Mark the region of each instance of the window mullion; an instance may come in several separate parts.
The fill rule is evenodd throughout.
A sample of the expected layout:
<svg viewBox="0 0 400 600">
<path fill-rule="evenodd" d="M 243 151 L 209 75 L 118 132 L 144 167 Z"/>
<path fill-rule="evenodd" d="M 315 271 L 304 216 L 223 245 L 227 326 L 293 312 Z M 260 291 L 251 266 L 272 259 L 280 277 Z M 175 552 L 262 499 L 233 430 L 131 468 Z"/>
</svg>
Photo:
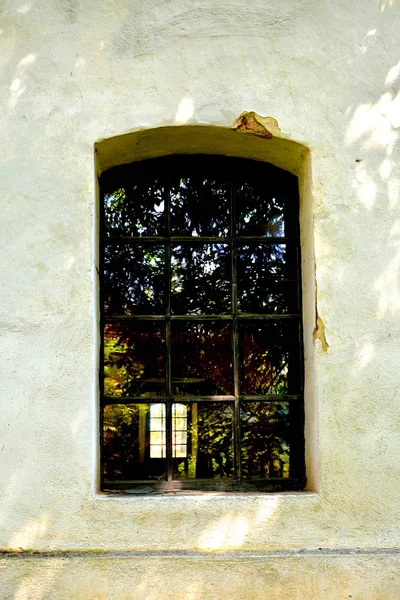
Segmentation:
<svg viewBox="0 0 400 600">
<path fill-rule="evenodd" d="M 165 298 L 166 326 L 166 387 L 167 391 L 166 416 L 166 454 L 167 476 L 167 481 L 171 481 L 173 476 L 173 471 L 172 450 L 173 446 L 172 431 L 172 402 L 171 398 L 173 394 L 172 385 L 171 360 L 171 267 L 171 248 L 170 237 L 171 233 L 170 216 L 170 183 L 167 181 L 164 192 L 164 204 L 167 222 L 167 234 L 165 272 L 166 277 Z"/>
<path fill-rule="evenodd" d="M 233 369 L 234 391 L 235 400 L 234 405 L 234 443 L 235 471 L 237 479 L 241 480 L 240 442 L 240 414 L 239 391 L 239 368 L 238 345 L 237 297 L 237 254 L 236 231 L 236 218 L 234 182 L 230 183 L 230 215 L 231 219 L 230 223 L 231 245 L 231 268 L 232 290 L 231 302 L 232 304 L 232 351 Z"/>
</svg>

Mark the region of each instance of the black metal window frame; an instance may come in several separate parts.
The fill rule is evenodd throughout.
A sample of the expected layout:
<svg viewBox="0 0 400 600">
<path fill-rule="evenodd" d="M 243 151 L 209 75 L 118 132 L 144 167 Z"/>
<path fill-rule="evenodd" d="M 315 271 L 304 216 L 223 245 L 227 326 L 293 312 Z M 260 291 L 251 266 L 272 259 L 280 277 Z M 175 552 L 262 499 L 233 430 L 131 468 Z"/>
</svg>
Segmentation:
<svg viewBox="0 0 400 600">
<path fill-rule="evenodd" d="M 101 476 L 101 489 L 105 491 L 124 491 L 143 493 L 143 489 L 150 487 L 161 493 L 183 490 L 237 492 L 270 492 L 302 490 L 306 485 L 304 447 L 304 376 L 301 287 L 301 261 L 298 184 L 296 177 L 267 163 L 247 159 L 212 155 L 198 155 L 190 154 L 156 158 L 112 168 L 101 175 L 100 182 L 101 205 L 100 212 L 100 328 L 101 332 L 100 367 L 100 409 L 110 404 L 161 403 L 166 405 L 166 444 L 167 466 L 166 481 L 133 481 L 113 483 Z M 178 174 L 181 164 L 205 171 L 210 164 L 228 173 L 245 168 L 250 170 L 250 178 L 263 176 L 268 177 L 279 171 L 282 178 L 291 177 L 292 194 L 291 203 L 285 215 L 285 223 L 289 225 L 290 235 L 278 236 L 239 235 L 237 225 L 234 176 L 230 184 L 230 234 L 226 236 L 192 236 L 171 234 L 170 188 L 166 183 L 164 197 L 166 221 L 166 234 L 159 236 L 117 236 L 107 235 L 104 228 L 104 195 L 119 179 L 132 181 L 151 170 L 156 178 L 171 171 Z M 201 479 L 173 480 L 172 450 L 173 446 L 172 417 L 172 404 L 190 402 L 232 402 L 234 418 L 234 452 L 235 474 L 231 481 L 224 481 Z M 104 355 L 103 348 L 103 336 L 105 324 L 124 321 L 162 321 L 165 325 L 166 363 L 166 396 L 130 396 L 116 397 L 104 395 L 103 378 Z M 202 396 L 188 399 L 183 396 L 174 396 L 171 369 L 171 324 L 177 321 L 222 321 L 231 323 L 233 360 L 233 394 L 220 396 Z M 164 244 L 166 249 L 165 274 L 165 314 L 104 315 L 103 306 L 104 245 L 109 244 L 123 243 L 129 245 Z M 246 321 L 272 321 L 294 321 L 298 323 L 297 355 L 295 360 L 298 366 L 297 372 L 296 393 L 256 395 L 241 394 L 239 380 L 240 371 L 238 325 Z M 231 259 L 231 312 L 227 314 L 173 314 L 171 310 L 171 246 L 181 242 L 195 245 L 204 243 L 229 244 Z M 289 313 L 239 313 L 237 298 L 237 248 L 240 243 L 257 243 L 266 247 L 272 244 L 290 244 L 293 251 L 292 260 L 296 270 L 297 309 Z M 240 403 L 249 401 L 264 402 L 289 402 L 292 413 L 293 432 L 290 446 L 294 448 L 289 477 L 242 480 L 240 450 Z M 100 442 L 102 455 L 103 424 L 101 415 L 100 422 Z"/>
</svg>

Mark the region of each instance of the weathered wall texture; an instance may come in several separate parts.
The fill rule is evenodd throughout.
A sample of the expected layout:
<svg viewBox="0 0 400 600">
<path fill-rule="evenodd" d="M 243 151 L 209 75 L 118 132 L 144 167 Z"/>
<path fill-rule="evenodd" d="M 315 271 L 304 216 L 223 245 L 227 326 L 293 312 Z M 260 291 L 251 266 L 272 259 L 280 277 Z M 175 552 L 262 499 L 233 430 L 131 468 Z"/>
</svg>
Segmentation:
<svg viewBox="0 0 400 600">
<path fill-rule="evenodd" d="M 0 447 L 1 471 L 0 543 L 4 549 L 42 551 L 37 557 L 3 558 L 0 571 L 1 599 L 146 599 L 255 598 L 393 600 L 400 597 L 398 542 L 399 507 L 400 213 L 399 131 L 400 123 L 400 0 L 353 0 L 326 2 L 319 0 L 197 0 L 1 0 L 0 4 L 1 156 L 0 312 L 2 399 Z M 94 199 L 95 189 L 93 145 L 97 140 L 140 128 L 189 123 L 230 127 L 244 109 L 275 117 L 285 135 L 306 145 L 312 150 L 315 246 L 318 311 L 326 327 L 327 353 L 316 340 L 315 372 L 318 408 L 318 493 L 260 496 L 102 497 L 95 494 L 97 420 Z M 103 558 L 85 555 L 86 550 L 116 552 Z M 56 552 L 79 551 L 66 558 Z"/>
</svg>

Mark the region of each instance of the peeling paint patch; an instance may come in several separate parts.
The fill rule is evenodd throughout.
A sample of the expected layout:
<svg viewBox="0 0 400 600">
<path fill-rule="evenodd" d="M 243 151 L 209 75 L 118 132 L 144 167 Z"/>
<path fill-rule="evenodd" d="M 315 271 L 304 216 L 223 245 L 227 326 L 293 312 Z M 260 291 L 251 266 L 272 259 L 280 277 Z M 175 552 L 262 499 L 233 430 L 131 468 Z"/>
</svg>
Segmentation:
<svg viewBox="0 0 400 600">
<path fill-rule="evenodd" d="M 323 352 L 327 352 L 329 345 L 326 338 L 325 328 L 325 324 L 317 312 L 316 322 L 316 326 L 313 333 L 313 340 L 315 341 L 319 340 L 321 343 L 322 348 Z"/>
<path fill-rule="evenodd" d="M 262 117 L 253 111 L 247 112 L 245 111 L 238 117 L 232 126 L 234 130 L 248 133 L 269 139 L 273 137 L 282 134 L 277 120 L 272 117 Z"/>
</svg>

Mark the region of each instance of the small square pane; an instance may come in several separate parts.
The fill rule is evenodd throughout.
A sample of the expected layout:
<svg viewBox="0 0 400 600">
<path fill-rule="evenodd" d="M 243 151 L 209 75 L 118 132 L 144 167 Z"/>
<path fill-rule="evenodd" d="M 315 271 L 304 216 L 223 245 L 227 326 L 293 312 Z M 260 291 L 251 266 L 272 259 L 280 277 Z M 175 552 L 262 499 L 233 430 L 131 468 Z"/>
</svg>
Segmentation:
<svg viewBox="0 0 400 600">
<path fill-rule="evenodd" d="M 174 420 L 185 419 L 186 421 L 187 415 L 187 407 L 185 404 L 179 403 L 174 403 L 172 409 L 172 415 Z"/>
<path fill-rule="evenodd" d="M 106 324 L 104 328 L 104 395 L 109 396 L 149 396 L 165 394 L 165 325 L 161 323 L 148 321 L 121 323 L 116 322 Z"/>
<path fill-rule="evenodd" d="M 150 433 L 150 444 L 153 445 L 160 445 L 164 443 L 165 443 L 165 437 L 163 432 L 161 431 L 157 431 L 151 430 Z"/>
<path fill-rule="evenodd" d="M 163 418 L 155 418 L 151 417 L 152 425 L 151 424 L 152 431 L 165 431 L 165 417 Z"/>
<path fill-rule="evenodd" d="M 174 427 L 177 431 L 182 431 L 186 430 L 187 426 L 187 419 L 185 418 L 178 417 L 173 419 Z"/>
<path fill-rule="evenodd" d="M 104 195 L 104 225 L 106 234 L 111 236 L 156 236 L 165 235 L 166 230 L 165 225 L 164 204 L 165 190 L 164 183 L 158 179 L 149 180 L 138 178 L 134 182 L 125 183 L 124 187 L 120 187 L 108 191 Z"/>
<path fill-rule="evenodd" d="M 164 314 L 165 278 L 165 247 L 150 244 L 146 245 L 133 245 L 113 244 L 105 246 L 104 255 L 104 268 L 103 291 L 104 313 L 108 315 L 159 314 Z"/>
<path fill-rule="evenodd" d="M 184 431 L 178 431 L 174 430 L 173 433 L 173 444 L 175 445 L 179 445 L 186 444 L 187 442 L 187 435 L 186 430 Z"/>
<path fill-rule="evenodd" d="M 157 403 L 151 406 L 151 416 L 154 421 L 159 420 L 161 421 L 159 422 L 163 422 L 165 418 L 165 405 L 163 404 Z"/>
<path fill-rule="evenodd" d="M 235 193 L 238 221 L 238 231 L 239 235 L 253 236 L 280 237 L 287 235 L 285 223 L 285 203 L 287 199 L 285 194 L 281 191 L 273 189 L 267 180 L 263 182 L 237 184 Z"/>
<path fill-rule="evenodd" d="M 187 403 L 188 424 L 187 429 L 187 445 L 176 446 L 185 454 L 176 454 L 176 459 L 181 456 L 185 460 L 174 460 L 174 479 L 219 479 L 233 477 L 234 471 L 233 426 L 233 404 L 222 402 L 199 402 Z"/>
<path fill-rule="evenodd" d="M 183 235 L 192 236 L 225 236 L 229 234 L 230 186 L 228 182 L 219 180 L 215 178 L 208 178 L 197 174 L 180 177 L 173 177 L 170 187 L 171 199 L 171 233 L 175 236 Z"/>
<path fill-rule="evenodd" d="M 165 458 L 166 454 L 165 447 L 165 445 L 151 445 L 150 450 L 150 458 Z"/>
<path fill-rule="evenodd" d="M 186 444 L 181 444 L 183 445 L 174 445 L 173 450 L 173 457 L 176 458 L 186 458 L 187 456 L 187 448 Z"/>
<path fill-rule="evenodd" d="M 251 321 L 243 321 L 239 323 L 239 354 L 240 376 L 240 395 L 296 394 L 300 392 L 300 333 L 298 319 L 288 319 L 286 320 Z"/>
<path fill-rule="evenodd" d="M 126 405 L 112 404 L 104 407 L 103 412 L 103 476 L 106 481 L 127 480 L 162 480 L 166 478 L 166 469 L 165 452 L 163 444 L 151 446 L 149 425 L 150 419 L 150 404 L 132 404 Z"/>
<path fill-rule="evenodd" d="M 232 356 L 231 329 L 230 324 L 219 322 L 177 321 L 171 325 L 172 351 L 171 355 L 172 363 L 172 378 L 173 394 L 181 396 L 196 396 L 229 395 L 233 394 Z"/>
<path fill-rule="evenodd" d="M 223 314 L 231 311 L 231 290 L 230 277 L 231 257 L 228 244 L 203 244 L 189 245 L 184 244 L 177 246 L 173 246 L 171 253 L 171 307 L 173 314 Z"/>
<path fill-rule="evenodd" d="M 278 313 L 299 312 L 296 273 L 296 250 L 293 246 L 286 244 L 239 244 L 237 253 L 238 259 L 238 308 L 240 312 L 251 313 Z"/>
<path fill-rule="evenodd" d="M 242 476 L 247 479 L 256 478 L 285 478 L 289 477 L 290 447 L 289 439 L 290 435 L 289 426 L 289 402 L 242 402 L 240 408 L 241 442 L 241 458 Z"/>
</svg>

